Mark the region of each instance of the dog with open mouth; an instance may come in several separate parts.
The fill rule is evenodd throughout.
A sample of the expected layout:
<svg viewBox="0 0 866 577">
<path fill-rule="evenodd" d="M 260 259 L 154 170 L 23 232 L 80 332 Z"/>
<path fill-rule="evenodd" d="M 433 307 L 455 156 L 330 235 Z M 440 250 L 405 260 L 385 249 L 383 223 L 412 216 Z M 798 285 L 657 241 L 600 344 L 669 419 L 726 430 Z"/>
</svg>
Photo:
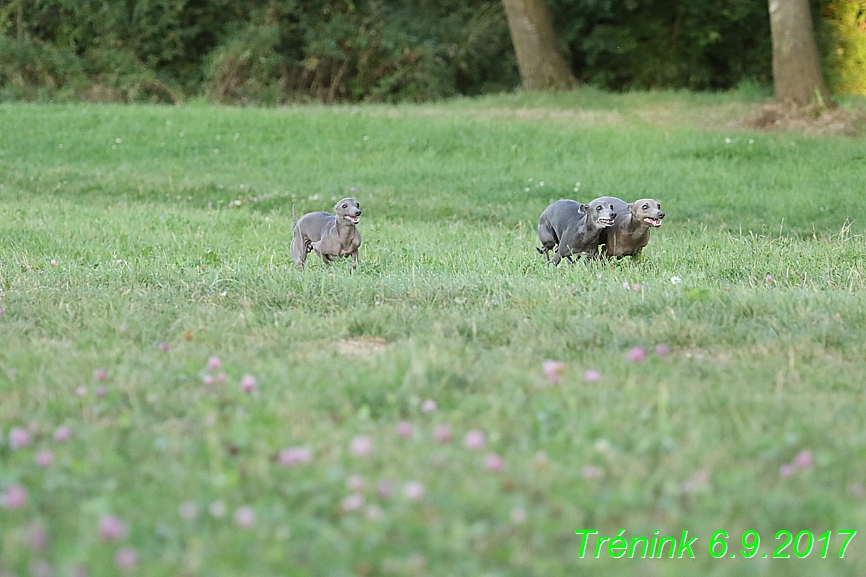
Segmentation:
<svg viewBox="0 0 866 577">
<path fill-rule="evenodd" d="M 605 245 L 601 252 L 609 258 L 621 258 L 625 256 L 637 257 L 648 243 L 651 229 L 660 227 L 665 216 L 659 201 L 649 198 L 637 200 L 632 203 L 628 203 L 616 197 L 602 197 L 604 201 L 612 204 L 617 212 L 617 216 L 613 225 L 602 232 L 599 237 L 599 245 Z"/>
<path fill-rule="evenodd" d="M 304 270 L 306 257 L 311 252 L 316 252 L 327 265 L 339 257 L 353 257 L 352 268 L 358 267 L 358 250 L 361 244 L 361 236 L 356 227 L 362 213 L 357 199 L 349 197 L 341 200 L 334 207 L 334 214 L 323 212 L 315 212 L 309 213 L 296 220 L 293 205 L 293 236 L 290 249 L 293 260 L 299 269 Z"/>
<path fill-rule="evenodd" d="M 571 256 L 594 258 L 598 256 L 599 236 L 604 229 L 614 225 L 617 215 L 612 203 L 600 198 L 592 201 L 588 204 L 579 203 L 573 200 L 564 199 L 551 203 L 540 216 L 538 232 L 542 247 L 535 249 L 556 266 L 564 257 L 571 261 Z M 549 253 L 555 246 L 556 250 L 551 261 Z"/>
</svg>

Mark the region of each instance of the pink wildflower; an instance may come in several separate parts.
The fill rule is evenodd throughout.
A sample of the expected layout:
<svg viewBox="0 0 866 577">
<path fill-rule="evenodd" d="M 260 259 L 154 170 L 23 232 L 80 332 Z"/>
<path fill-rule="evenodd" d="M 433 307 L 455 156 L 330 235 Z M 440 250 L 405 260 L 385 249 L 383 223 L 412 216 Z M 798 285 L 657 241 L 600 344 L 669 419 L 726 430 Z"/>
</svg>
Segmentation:
<svg viewBox="0 0 866 577">
<path fill-rule="evenodd" d="M 216 356 L 211 356 L 207 362 L 207 366 L 208 370 L 215 370 L 221 368 L 222 364 L 220 358 Z"/>
<path fill-rule="evenodd" d="M 566 368 L 565 364 L 559 361 L 551 360 L 546 360 L 543 364 L 542 368 L 545 375 L 549 382 L 553 385 L 558 385 L 564 373 Z"/>
<path fill-rule="evenodd" d="M 594 369 L 587 369 L 584 374 L 584 380 L 589 383 L 594 383 L 598 382 L 601 378 L 601 374 L 598 370 Z"/>
<path fill-rule="evenodd" d="M 122 520 L 113 515 L 105 515 L 99 519 L 98 529 L 99 537 L 105 541 L 111 541 L 121 539 L 126 536 L 126 527 Z"/>
<path fill-rule="evenodd" d="M 133 569 L 137 565 L 138 559 L 137 553 L 135 549 L 131 547 L 122 547 L 115 552 L 114 561 L 117 568 L 123 570 L 128 570 Z"/>
<path fill-rule="evenodd" d="M 602 478 L 604 475 L 604 471 L 600 468 L 596 466 L 592 465 L 586 465 L 582 467 L 581 472 L 583 478 L 589 480 Z"/>
<path fill-rule="evenodd" d="M 45 449 L 38 452 L 34 457 L 34 461 L 38 466 L 42 467 L 46 467 L 50 466 L 53 462 L 53 452 L 47 449 Z"/>
<path fill-rule="evenodd" d="M 243 529 L 250 529 L 255 525 L 256 519 L 256 514 L 252 507 L 246 506 L 238 507 L 234 514 L 234 521 L 237 526 Z"/>
<path fill-rule="evenodd" d="M 422 498 L 424 494 L 425 490 L 423 484 L 417 481 L 410 481 L 404 485 L 403 491 L 405 496 L 411 500 L 416 501 Z"/>
<path fill-rule="evenodd" d="M 295 446 L 282 449 L 279 454 L 279 462 L 284 466 L 289 467 L 310 462 L 312 460 L 312 456 L 311 452 L 308 448 L 300 446 Z"/>
<path fill-rule="evenodd" d="M 14 510 L 21 509 L 26 503 L 28 495 L 26 489 L 20 485 L 16 484 L 8 487 L 6 489 L 3 493 L 0 502 L 3 508 Z"/>
<path fill-rule="evenodd" d="M 38 522 L 34 522 L 29 526 L 27 531 L 29 543 L 32 550 L 37 551 L 45 550 L 49 544 L 49 537 L 45 526 Z"/>
<path fill-rule="evenodd" d="M 638 362 L 643 361 L 646 357 L 646 353 L 642 347 L 634 347 L 628 351 L 627 355 L 629 362 Z"/>
<path fill-rule="evenodd" d="M 344 498 L 341 502 L 341 506 L 343 510 L 347 512 L 354 511 L 361 509 L 365 503 L 365 499 L 363 495 L 357 494 L 350 494 Z"/>
<path fill-rule="evenodd" d="M 813 457 L 811 451 L 807 450 L 803 450 L 798 453 L 793 460 L 793 464 L 797 467 L 802 469 L 811 468 L 814 464 Z"/>
<path fill-rule="evenodd" d="M 427 398 L 422 404 L 420 408 L 422 413 L 426 413 L 434 411 L 437 409 L 437 403 L 432 399 Z"/>
<path fill-rule="evenodd" d="M 409 438 L 413 436 L 414 429 L 412 423 L 408 421 L 400 421 L 397 425 L 396 430 L 397 434 L 402 437 Z"/>
<path fill-rule="evenodd" d="M 496 472 L 501 472 L 504 468 L 504 460 L 499 455 L 494 453 L 490 453 L 484 457 L 484 468 L 489 471 Z"/>
<path fill-rule="evenodd" d="M 388 498 L 392 496 L 394 488 L 394 484 L 388 480 L 380 480 L 377 484 L 377 493 L 380 497 L 384 498 Z"/>
<path fill-rule="evenodd" d="M 11 449 L 16 450 L 30 444 L 32 440 L 30 433 L 25 429 L 20 427 L 13 427 L 9 432 L 9 445 Z"/>
<path fill-rule="evenodd" d="M 56 429 L 53 434 L 53 439 L 57 442 L 62 442 L 68 439 L 70 435 L 70 429 L 65 426 L 61 426 Z"/>
<path fill-rule="evenodd" d="M 486 439 L 484 433 L 478 430 L 470 430 L 465 434 L 464 443 L 465 447 L 472 450 L 481 450 L 486 444 Z"/>
<path fill-rule="evenodd" d="M 251 375 L 244 375 L 241 380 L 240 386 L 243 391 L 249 393 L 253 392 L 257 387 L 257 381 L 255 377 Z"/>
<path fill-rule="evenodd" d="M 441 443 L 445 443 L 450 441 L 452 436 L 451 427 L 447 424 L 437 424 L 434 429 L 434 436 L 437 441 Z"/>
<path fill-rule="evenodd" d="M 373 450 L 373 441 L 369 436 L 361 435 L 353 438 L 350 444 L 350 452 L 356 456 L 369 456 Z"/>
</svg>

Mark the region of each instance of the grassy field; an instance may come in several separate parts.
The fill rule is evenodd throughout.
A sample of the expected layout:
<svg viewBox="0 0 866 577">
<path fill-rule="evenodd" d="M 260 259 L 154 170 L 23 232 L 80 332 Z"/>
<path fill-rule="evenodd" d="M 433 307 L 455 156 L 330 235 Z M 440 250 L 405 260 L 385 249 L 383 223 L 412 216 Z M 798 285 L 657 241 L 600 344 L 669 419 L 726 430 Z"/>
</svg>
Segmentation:
<svg viewBox="0 0 866 577">
<path fill-rule="evenodd" d="M 281 109 L 0 104 L 0 533 L 0 575 L 359 575 L 861 575 L 866 573 L 866 533 L 854 536 L 840 561 L 846 530 L 866 531 L 866 219 L 866 139 L 746 131 L 733 124 L 751 105 L 735 95 L 609 95 L 588 91 L 550 96 L 516 95 L 421 106 L 304 107 Z M 551 200 L 603 195 L 659 198 L 668 216 L 641 259 L 549 269 L 535 250 L 537 217 Z M 361 202 L 361 263 L 357 271 L 313 261 L 301 274 L 288 257 L 292 211 L 326 210 L 351 193 Z M 607 543 L 596 559 L 594 539 L 581 560 L 579 529 L 614 537 L 694 536 L 693 559 L 611 558 Z M 716 560 L 707 548 L 716 530 L 728 532 L 728 549 Z M 752 529 L 762 540 L 753 559 L 742 537 Z"/>
</svg>

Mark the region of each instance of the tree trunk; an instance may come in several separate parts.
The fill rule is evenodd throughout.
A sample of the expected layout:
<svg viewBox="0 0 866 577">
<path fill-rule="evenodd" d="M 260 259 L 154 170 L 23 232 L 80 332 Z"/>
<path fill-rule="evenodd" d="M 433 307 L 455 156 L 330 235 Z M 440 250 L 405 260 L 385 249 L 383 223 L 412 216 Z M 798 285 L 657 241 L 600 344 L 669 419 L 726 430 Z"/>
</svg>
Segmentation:
<svg viewBox="0 0 866 577">
<path fill-rule="evenodd" d="M 573 87 L 576 83 L 574 76 L 557 48 L 556 36 L 553 27 L 553 21 L 546 0 L 503 0 L 503 2 L 521 77 L 524 88 L 531 90 L 566 89 Z"/>
<path fill-rule="evenodd" d="M 808 0 L 769 0 L 769 7 L 773 54 L 772 66 L 776 99 L 782 103 L 793 103 L 797 105 L 808 105 L 820 101 L 827 106 L 832 106 L 832 98 L 827 88 L 821 73 L 820 64 Z"/>
</svg>

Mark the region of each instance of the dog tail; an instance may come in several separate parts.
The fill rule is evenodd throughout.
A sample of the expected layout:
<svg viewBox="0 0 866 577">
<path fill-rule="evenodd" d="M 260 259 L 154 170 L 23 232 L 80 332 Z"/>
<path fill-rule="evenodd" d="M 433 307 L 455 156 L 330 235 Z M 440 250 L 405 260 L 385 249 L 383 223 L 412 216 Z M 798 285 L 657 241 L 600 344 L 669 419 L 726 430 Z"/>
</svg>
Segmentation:
<svg viewBox="0 0 866 577">
<path fill-rule="evenodd" d="M 295 213 L 295 206 L 293 203 L 292 210 L 293 228 L 297 225 L 297 221 Z"/>
</svg>

